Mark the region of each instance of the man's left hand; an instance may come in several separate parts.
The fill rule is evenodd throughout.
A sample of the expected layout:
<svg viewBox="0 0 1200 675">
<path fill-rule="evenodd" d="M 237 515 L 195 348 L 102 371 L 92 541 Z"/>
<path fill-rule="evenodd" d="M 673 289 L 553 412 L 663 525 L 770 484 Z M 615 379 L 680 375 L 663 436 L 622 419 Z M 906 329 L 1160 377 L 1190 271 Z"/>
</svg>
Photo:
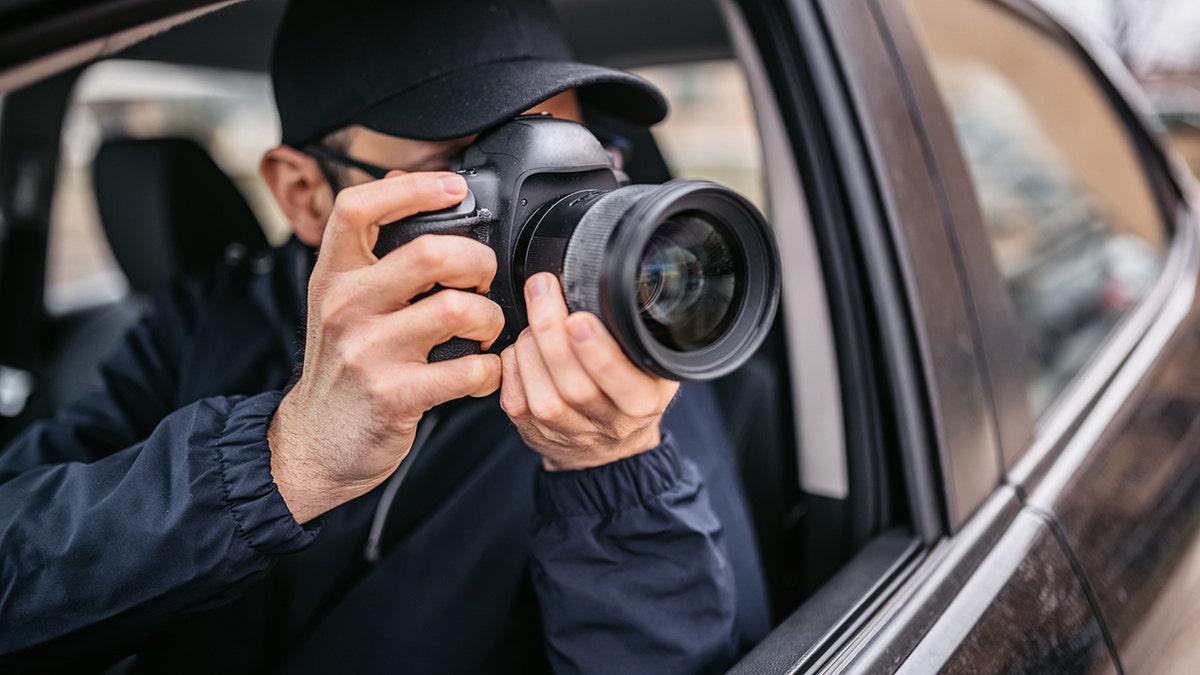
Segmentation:
<svg viewBox="0 0 1200 675">
<path fill-rule="evenodd" d="M 604 465 L 653 448 L 661 442 L 661 416 L 679 388 L 679 383 L 647 374 L 629 360 L 615 340 L 595 315 L 584 312 L 569 313 L 557 277 L 548 273 L 540 273 L 527 280 L 525 294 L 529 327 L 502 354 L 501 406 L 517 427 L 526 443 L 542 456 L 545 469 L 552 471 L 575 470 Z"/>
</svg>

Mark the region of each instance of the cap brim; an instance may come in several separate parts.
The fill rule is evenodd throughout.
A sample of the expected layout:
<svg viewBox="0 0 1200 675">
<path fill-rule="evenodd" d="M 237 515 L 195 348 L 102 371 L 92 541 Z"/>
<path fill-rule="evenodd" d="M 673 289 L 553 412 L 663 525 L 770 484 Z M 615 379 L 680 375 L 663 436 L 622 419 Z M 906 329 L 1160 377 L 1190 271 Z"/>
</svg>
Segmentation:
<svg viewBox="0 0 1200 675">
<path fill-rule="evenodd" d="M 654 85 L 631 73 L 577 62 L 522 60 L 482 64 L 454 72 L 391 96 L 355 116 L 353 121 L 379 132 L 395 136 L 420 140 L 444 140 L 475 134 L 522 113 L 542 101 L 570 89 L 577 89 L 582 102 L 595 109 L 629 122 L 647 126 L 662 120 L 666 115 L 668 106 L 664 97 Z"/>
</svg>

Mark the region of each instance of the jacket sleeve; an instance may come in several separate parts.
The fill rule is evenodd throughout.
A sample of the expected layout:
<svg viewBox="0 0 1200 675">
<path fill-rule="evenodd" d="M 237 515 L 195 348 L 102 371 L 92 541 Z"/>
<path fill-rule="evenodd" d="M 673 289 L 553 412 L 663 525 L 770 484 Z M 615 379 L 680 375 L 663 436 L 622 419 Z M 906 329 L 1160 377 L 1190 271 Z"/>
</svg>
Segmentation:
<svg viewBox="0 0 1200 675">
<path fill-rule="evenodd" d="M 300 527 L 291 517 L 270 476 L 266 427 L 281 395 L 178 401 L 179 372 L 214 280 L 208 278 L 162 291 L 148 316 L 133 327 L 116 352 L 103 363 L 98 383 L 51 420 L 35 423 L 0 453 L 0 655 L 0 663 L 13 663 L 12 654 L 39 645 L 34 651 L 58 654 L 116 650 L 188 610 L 230 599 L 239 588 L 264 574 L 277 554 L 302 549 L 315 534 Z"/>
<path fill-rule="evenodd" d="M 583 471 L 554 473 L 539 471 L 535 491 L 537 510 L 532 543 L 534 585 L 543 614 L 549 659 L 556 673 L 616 672 L 625 673 L 688 673 L 721 672 L 736 659 L 734 579 L 724 547 L 720 521 L 711 509 L 698 469 L 674 449 L 669 432 L 660 447 L 612 464 Z"/>
<path fill-rule="evenodd" d="M 0 484 L 37 466 L 67 462 L 92 462 L 145 440 L 166 416 L 184 403 L 176 399 L 181 361 L 191 342 L 190 333 L 202 312 L 201 301 L 208 284 L 181 284 L 161 291 L 143 317 L 126 333 L 117 349 L 101 363 L 96 382 L 73 401 L 59 409 L 53 419 L 34 422 L 0 452 Z"/>
<path fill-rule="evenodd" d="M 168 416 L 144 442 L 90 463 L 73 462 L 44 465 L 24 472 L 0 486 L 0 626 L 0 654 L 10 654 L 78 631 L 88 649 L 145 635 L 170 618 L 232 598 L 242 586 L 263 576 L 278 555 L 303 549 L 316 534 L 296 524 L 271 479 L 265 429 L 281 395 L 272 393 L 249 398 L 221 398 L 201 400 Z"/>
</svg>

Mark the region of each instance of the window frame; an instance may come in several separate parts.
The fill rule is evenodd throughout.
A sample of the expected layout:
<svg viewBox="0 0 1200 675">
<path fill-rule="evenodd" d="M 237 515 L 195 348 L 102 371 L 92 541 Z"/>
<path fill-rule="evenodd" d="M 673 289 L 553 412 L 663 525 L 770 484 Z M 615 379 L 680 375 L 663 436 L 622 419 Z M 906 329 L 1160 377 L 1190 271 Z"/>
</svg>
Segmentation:
<svg viewBox="0 0 1200 675">
<path fill-rule="evenodd" d="M 905 77 L 915 119 L 922 127 L 936 161 L 940 181 L 954 215 L 961 259 L 975 300 L 976 318 L 989 362 L 988 375 L 1000 439 L 1002 470 L 1010 481 L 1030 489 L 1044 475 L 1166 303 L 1173 288 L 1183 281 L 1182 248 L 1176 233 L 1187 224 L 1180 191 L 1161 141 L 1145 131 L 1152 126 L 1145 109 L 1135 109 L 1130 102 L 1140 99 L 1120 65 L 1098 62 L 1093 54 L 1105 54 L 1105 49 L 1085 43 L 1042 11 L 1022 0 L 984 0 L 1009 13 L 1067 52 L 1093 81 L 1128 135 L 1157 204 L 1168 241 L 1165 264 L 1148 295 L 1127 313 L 1039 418 L 1033 415 L 1026 389 L 1024 348 L 1019 338 L 1016 319 L 987 237 L 986 229 L 963 154 L 944 106 L 904 4 L 872 0 L 893 42 L 899 71 Z"/>
</svg>

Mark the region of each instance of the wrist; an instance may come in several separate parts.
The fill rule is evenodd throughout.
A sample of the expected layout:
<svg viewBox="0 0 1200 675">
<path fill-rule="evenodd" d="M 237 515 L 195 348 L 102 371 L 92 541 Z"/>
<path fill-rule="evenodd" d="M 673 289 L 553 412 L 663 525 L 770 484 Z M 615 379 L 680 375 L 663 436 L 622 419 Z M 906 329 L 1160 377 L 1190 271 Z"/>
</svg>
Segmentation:
<svg viewBox="0 0 1200 675">
<path fill-rule="evenodd" d="M 659 425 L 655 424 L 632 435 L 618 445 L 601 450 L 585 448 L 569 455 L 558 454 L 555 458 L 544 454 L 542 458 L 542 467 L 549 472 L 579 471 L 607 465 L 640 454 L 658 447 L 662 442 L 662 436 Z"/>
<path fill-rule="evenodd" d="M 281 420 L 286 418 L 286 398 L 268 427 L 267 439 L 270 452 L 270 468 L 273 480 L 288 509 L 298 523 L 304 524 L 322 515 L 335 507 L 356 497 L 370 489 L 358 490 L 357 486 L 344 484 L 330 478 L 320 465 L 306 459 L 307 454 L 303 445 L 292 442 L 296 435 L 285 433 Z M 301 438 L 310 438 L 302 433 Z"/>
<path fill-rule="evenodd" d="M 540 471 L 536 473 L 534 494 L 537 511 L 542 517 L 553 518 L 587 515 L 607 516 L 640 507 L 690 483 L 696 467 L 677 453 L 668 433 L 664 433 L 663 442 L 655 448 L 609 464 L 579 471 L 548 472 Z"/>
</svg>

